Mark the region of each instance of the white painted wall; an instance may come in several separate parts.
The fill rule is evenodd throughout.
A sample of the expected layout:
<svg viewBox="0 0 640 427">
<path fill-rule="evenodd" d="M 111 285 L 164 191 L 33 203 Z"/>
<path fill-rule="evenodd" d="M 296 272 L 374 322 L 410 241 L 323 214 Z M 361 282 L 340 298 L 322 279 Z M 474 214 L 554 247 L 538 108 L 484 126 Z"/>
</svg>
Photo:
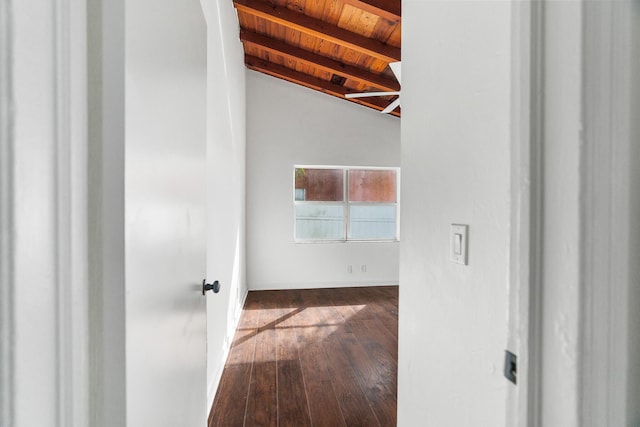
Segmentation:
<svg viewBox="0 0 640 427">
<path fill-rule="evenodd" d="M 207 127 L 208 138 L 207 183 L 207 277 L 209 283 L 219 279 L 222 288 L 219 294 L 207 293 L 207 392 L 209 409 L 213 400 L 247 291 L 245 275 L 245 134 L 245 73 L 243 49 L 239 39 L 239 28 L 232 2 L 221 0 L 202 0 L 207 23 L 208 52 Z"/>
<path fill-rule="evenodd" d="M 507 314 L 509 269 L 510 169 L 511 6 L 509 2 L 408 1 L 403 2 L 402 221 L 402 238 L 400 250 L 399 384 L 398 425 L 404 427 L 505 426 L 506 382 L 501 373 L 507 336 Z M 449 262 L 449 230 L 452 223 L 469 224 L 469 266 Z"/>
<path fill-rule="evenodd" d="M 250 289 L 288 289 L 361 285 L 398 284 L 398 243 L 337 243 L 297 244 L 293 242 L 294 225 L 292 193 L 293 165 L 400 166 L 400 119 L 363 107 L 354 105 L 250 70 L 247 75 L 247 279 Z M 353 273 L 348 274 L 347 265 L 353 265 Z M 366 272 L 361 271 L 361 265 L 366 265 Z"/>
</svg>

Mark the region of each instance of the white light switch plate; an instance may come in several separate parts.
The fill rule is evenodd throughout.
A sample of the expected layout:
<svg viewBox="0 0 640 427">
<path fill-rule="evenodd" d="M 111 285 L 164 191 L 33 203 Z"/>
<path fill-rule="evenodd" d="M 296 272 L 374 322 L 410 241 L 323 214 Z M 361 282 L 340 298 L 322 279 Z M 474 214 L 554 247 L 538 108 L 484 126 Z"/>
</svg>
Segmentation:
<svg viewBox="0 0 640 427">
<path fill-rule="evenodd" d="M 467 237 L 468 231 L 468 225 L 456 224 L 451 224 L 450 239 L 450 255 L 451 261 L 459 264 L 468 265 L 467 257 L 468 247 L 468 241 Z"/>
</svg>

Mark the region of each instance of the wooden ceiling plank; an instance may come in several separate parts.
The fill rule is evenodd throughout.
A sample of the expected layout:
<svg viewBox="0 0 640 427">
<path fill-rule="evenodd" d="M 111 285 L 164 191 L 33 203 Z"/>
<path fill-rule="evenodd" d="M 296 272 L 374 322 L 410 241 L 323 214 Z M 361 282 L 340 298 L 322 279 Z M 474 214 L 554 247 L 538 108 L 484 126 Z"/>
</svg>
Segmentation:
<svg viewBox="0 0 640 427">
<path fill-rule="evenodd" d="M 293 58 L 297 61 L 302 62 L 308 65 L 317 67 L 325 71 L 345 77 L 352 80 L 358 80 L 370 86 L 389 91 L 397 91 L 401 88 L 398 82 L 375 74 L 362 69 L 345 64 L 285 43 L 251 31 L 241 30 L 240 35 L 240 39 L 251 47 L 261 49 L 287 57 Z"/>
<path fill-rule="evenodd" d="M 325 0 L 306 0 L 304 12 L 305 14 L 317 19 L 321 19 L 324 10 Z"/>
<path fill-rule="evenodd" d="M 304 74 L 280 65 L 265 61 L 259 58 L 248 55 L 245 55 L 245 64 L 249 69 L 263 73 L 325 93 L 343 99 L 347 99 L 343 96 L 348 92 L 344 87 L 321 79 Z M 373 98 L 354 98 L 347 101 L 355 102 L 380 111 L 387 107 L 390 104 L 385 100 Z M 397 109 L 390 114 L 400 117 L 400 111 Z"/>
<path fill-rule="evenodd" d="M 387 39 L 385 42 L 389 45 L 394 46 L 401 46 L 401 45 L 402 23 L 398 23 L 391 34 Z"/>
<path fill-rule="evenodd" d="M 349 29 L 349 30 L 362 35 L 373 40 L 372 34 L 380 21 L 386 22 L 382 20 L 379 16 L 359 9 L 350 5 L 345 5 L 339 21 L 337 25 L 342 28 Z"/>
<path fill-rule="evenodd" d="M 398 23 L 401 19 L 401 4 L 400 0 L 341 0 L 346 4 L 350 5 L 365 11 L 379 16 L 393 23 Z"/>
<path fill-rule="evenodd" d="M 329 41 L 368 55 L 382 59 L 388 62 L 400 61 L 401 57 L 400 49 L 343 29 L 339 27 L 288 9 L 284 7 L 274 6 L 261 0 L 234 0 L 235 7 L 240 11 L 254 15 L 280 25 L 294 29 Z"/>
<path fill-rule="evenodd" d="M 334 24 L 337 24 L 341 15 L 343 7 L 344 7 L 344 3 L 338 0 L 326 0 L 321 20 L 327 22 Z"/>
<path fill-rule="evenodd" d="M 393 46 L 401 47 L 388 42 L 395 29 L 400 26 L 400 22 L 394 24 L 390 24 L 388 20 L 380 19 L 377 24 L 371 35 L 372 38 Z"/>
</svg>

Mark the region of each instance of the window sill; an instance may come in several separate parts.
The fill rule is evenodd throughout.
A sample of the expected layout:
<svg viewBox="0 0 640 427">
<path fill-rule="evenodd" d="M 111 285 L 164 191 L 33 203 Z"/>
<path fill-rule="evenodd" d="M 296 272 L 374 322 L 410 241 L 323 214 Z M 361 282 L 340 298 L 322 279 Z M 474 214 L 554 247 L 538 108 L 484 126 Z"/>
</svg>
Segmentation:
<svg viewBox="0 0 640 427">
<path fill-rule="evenodd" d="M 399 239 L 387 240 L 389 239 L 385 240 L 294 240 L 293 243 L 296 244 L 334 244 L 355 243 L 399 243 L 400 241 Z"/>
</svg>

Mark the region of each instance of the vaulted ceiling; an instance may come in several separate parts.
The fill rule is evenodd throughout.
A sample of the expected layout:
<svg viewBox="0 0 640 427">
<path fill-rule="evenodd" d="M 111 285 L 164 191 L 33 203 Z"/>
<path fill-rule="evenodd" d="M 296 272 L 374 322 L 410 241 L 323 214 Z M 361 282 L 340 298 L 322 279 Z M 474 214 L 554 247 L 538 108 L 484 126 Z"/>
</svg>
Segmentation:
<svg viewBox="0 0 640 427">
<path fill-rule="evenodd" d="M 401 0 L 234 0 L 241 30 L 240 37 L 244 47 L 246 66 L 251 69 L 343 99 L 347 102 L 355 102 L 381 111 L 397 97 L 392 96 L 346 99 L 344 94 L 377 91 L 399 91 L 401 87 L 387 64 L 401 60 Z M 400 117 L 399 106 L 391 114 Z"/>
</svg>

